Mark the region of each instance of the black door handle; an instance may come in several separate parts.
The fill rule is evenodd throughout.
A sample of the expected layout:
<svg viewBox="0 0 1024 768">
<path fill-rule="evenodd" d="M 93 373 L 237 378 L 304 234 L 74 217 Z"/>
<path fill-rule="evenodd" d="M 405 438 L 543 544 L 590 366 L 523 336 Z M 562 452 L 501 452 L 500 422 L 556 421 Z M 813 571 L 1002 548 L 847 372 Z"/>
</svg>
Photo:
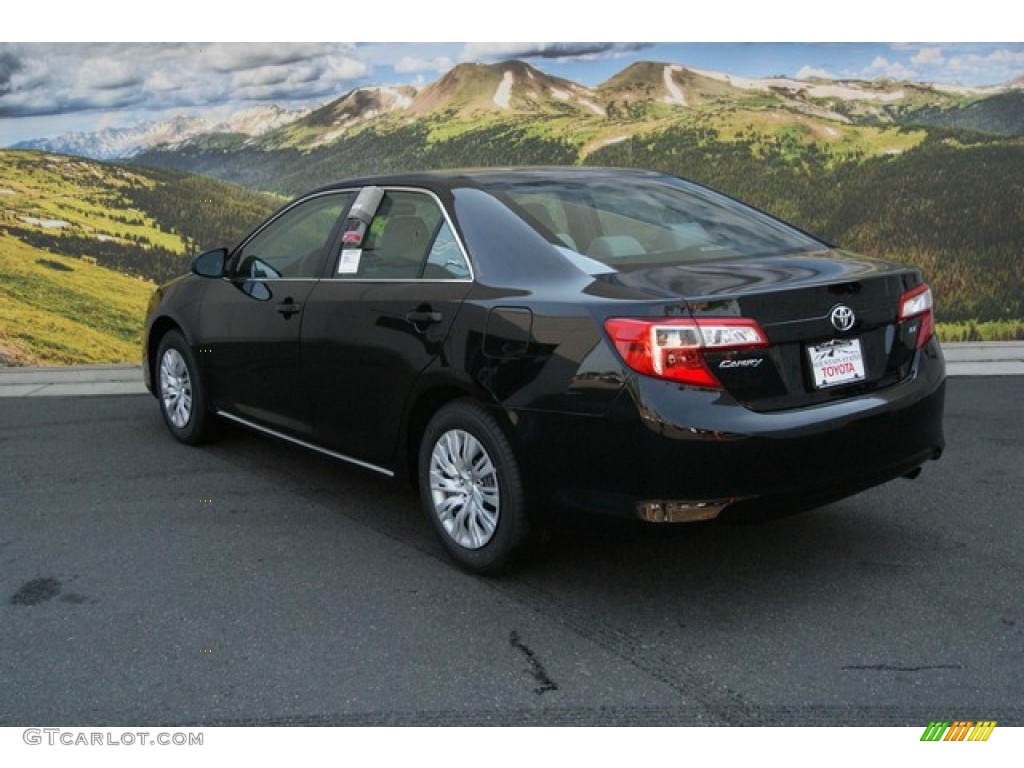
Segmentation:
<svg viewBox="0 0 1024 768">
<path fill-rule="evenodd" d="M 286 299 L 275 307 L 276 311 L 282 314 L 287 319 L 301 311 L 302 305 L 290 299 Z"/>
<path fill-rule="evenodd" d="M 405 317 L 407 321 L 415 325 L 435 324 L 442 322 L 442 312 L 434 311 L 427 309 L 421 309 L 408 312 Z"/>
</svg>

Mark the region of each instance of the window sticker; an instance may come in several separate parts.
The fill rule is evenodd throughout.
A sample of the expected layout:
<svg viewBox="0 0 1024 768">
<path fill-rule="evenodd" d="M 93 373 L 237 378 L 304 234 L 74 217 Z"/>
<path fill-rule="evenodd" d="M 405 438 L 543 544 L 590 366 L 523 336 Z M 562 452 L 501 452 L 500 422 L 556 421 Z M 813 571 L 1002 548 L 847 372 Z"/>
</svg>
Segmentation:
<svg viewBox="0 0 1024 768">
<path fill-rule="evenodd" d="M 362 249 L 344 249 L 341 253 L 337 271 L 338 274 L 355 274 L 358 272 L 362 253 Z"/>
</svg>

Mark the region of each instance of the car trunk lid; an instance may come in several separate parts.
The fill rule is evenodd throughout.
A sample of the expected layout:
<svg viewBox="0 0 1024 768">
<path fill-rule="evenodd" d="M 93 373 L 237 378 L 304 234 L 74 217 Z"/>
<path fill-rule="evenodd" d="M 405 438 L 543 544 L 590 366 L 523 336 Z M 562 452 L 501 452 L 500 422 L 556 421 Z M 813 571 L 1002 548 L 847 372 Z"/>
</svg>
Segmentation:
<svg viewBox="0 0 1024 768">
<path fill-rule="evenodd" d="M 732 397 L 753 410 L 768 411 L 807 406 L 870 391 L 899 382 L 909 374 L 920 323 L 900 322 L 901 301 L 908 291 L 922 282 L 917 270 L 835 251 L 820 253 L 706 262 L 692 265 L 646 266 L 599 276 L 599 280 L 635 290 L 637 296 L 670 300 L 675 308 L 682 301 L 697 321 L 713 318 L 744 318 L 758 323 L 769 344 L 749 349 L 705 350 L 704 359 L 710 371 Z"/>
</svg>

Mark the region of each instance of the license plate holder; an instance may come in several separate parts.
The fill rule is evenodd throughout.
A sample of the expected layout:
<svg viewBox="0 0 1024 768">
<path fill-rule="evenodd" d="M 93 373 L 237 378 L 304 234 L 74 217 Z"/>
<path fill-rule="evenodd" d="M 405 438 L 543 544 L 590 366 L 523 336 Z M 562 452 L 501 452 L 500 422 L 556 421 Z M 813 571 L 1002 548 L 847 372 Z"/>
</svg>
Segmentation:
<svg viewBox="0 0 1024 768">
<path fill-rule="evenodd" d="M 815 389 L 822 389 L 861 381 L 866 378 L 865 367 L 860 340 L 856 338 L 849 339 L 837 339 L 821 344 L 807 346 L 807 353 L 811 368 Z"/>
</svg>

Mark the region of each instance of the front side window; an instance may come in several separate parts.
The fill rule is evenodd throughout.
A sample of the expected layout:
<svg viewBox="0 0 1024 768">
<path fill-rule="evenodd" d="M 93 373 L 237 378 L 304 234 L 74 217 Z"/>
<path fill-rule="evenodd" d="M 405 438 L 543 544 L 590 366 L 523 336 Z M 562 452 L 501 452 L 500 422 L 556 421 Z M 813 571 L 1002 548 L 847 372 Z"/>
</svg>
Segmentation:
<svg viewBox="0 0 1024 768">
<path fill-rule="evenodd" d="M 279 216 L 242 246 L 235 259 L 235 276 L 262 280 L 280 278 L 289 279 L 318 277 L 332 245 L 332 234 L 339 219 L 352 200 L 353 192 L 323 194 L 297 204 Z"/>
</svg>

